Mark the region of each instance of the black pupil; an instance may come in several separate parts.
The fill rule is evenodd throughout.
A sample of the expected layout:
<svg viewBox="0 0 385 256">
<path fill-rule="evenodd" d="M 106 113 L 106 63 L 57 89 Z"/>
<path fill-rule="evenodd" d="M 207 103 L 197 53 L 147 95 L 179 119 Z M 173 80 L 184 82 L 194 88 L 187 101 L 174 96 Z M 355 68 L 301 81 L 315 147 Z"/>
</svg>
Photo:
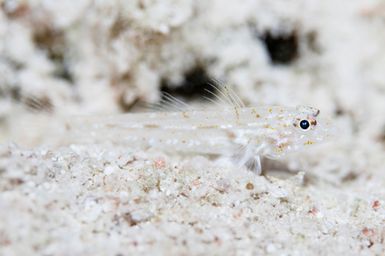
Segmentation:
<svg viewBox="0 0 385 256">
<path fill-rule="evenodd" d="M 300 123 L 300 127 L 305 130 L 309 128 L 310 124 L 309 123 L 307 120 L 302 120 Z"/>
</svg>

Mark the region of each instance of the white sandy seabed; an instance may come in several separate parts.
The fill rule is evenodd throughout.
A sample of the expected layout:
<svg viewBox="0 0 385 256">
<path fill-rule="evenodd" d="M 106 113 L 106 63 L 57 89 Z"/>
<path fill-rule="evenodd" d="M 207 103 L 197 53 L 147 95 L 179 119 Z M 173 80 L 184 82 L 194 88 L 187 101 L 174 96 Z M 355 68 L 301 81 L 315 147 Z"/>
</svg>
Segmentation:
<svg viewBox="0 0 385 256">
<path fill-rule="evenodd" d="M 274 1 L 252 0 L 225 2 L 217 0 L 207 1 L 42 1 L 2 0 L 0 15 L 0 114 L 1 140 L 5 142 L 0 147 L 0 255 L 207 255 L 385 255 L 385 29 L 385 5 L 378 1 L 351 0 L 339 1 Z M 137 100 L 154 101 L 158 100 L 161 81 L 167 81 L 169 86 L 182 84 L 186 73 L 198 66 L 210 76 L 224 79 L 234 86 L 241 98 L 249 104 L 311 105 L 321 109 L 321 115 L 330 117 L 338 128 L 338 139 L 292 156 L 280 162 L 266 165 L 264 176 L 257 176 L 249 171 L 235 168 L 223 160 L 199 156 L 168 155 L 152 150 L 143 151 L 111 143 L 51 147 L 40 145 L 29 147 L 6 142 L 10 137 L 24 141 L 25 130 L 34 135 L 33 142 L 56 140 L 47 133 L 42 134 L 34 127 L 20 129 L 20 122 L 32 107 L 37 111 L 52 108 L 51 116 L 78 113 L 108 114 L 127 109 Z M 271 40 L 279 47 L 292 50 L 276 57 L 267 46 Z"/>
</svg>

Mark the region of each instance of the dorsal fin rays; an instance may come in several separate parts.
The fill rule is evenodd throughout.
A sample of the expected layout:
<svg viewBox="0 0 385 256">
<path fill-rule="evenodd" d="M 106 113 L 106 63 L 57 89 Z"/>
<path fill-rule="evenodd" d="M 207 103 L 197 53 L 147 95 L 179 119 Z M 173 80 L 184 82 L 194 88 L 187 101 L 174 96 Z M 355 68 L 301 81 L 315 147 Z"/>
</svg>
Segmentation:
<svg viewBox="0 0 385 256">
<path fill-rule="evenodd" d="M 178 106 L 184 108 L 190 108 L 190 106 L 186 103 L 179 99 L 166 92 L 163 92 L 162 94 L 162 98 L 164 98 L 168 103 L 172 103 L 176 106 Z"/>
<path fill-rule="evenodd" d="M 241 100 L 239 96 L 234 90 L 227 86 L 228 87 L 226 87 L 228 91 L 234 98 L 242 108 L 246 107 L 246 106 L 242 100 Z"/>
<path fill-rule="evenodd" d="M 161 100 L 157 103 L 146 103 L 145 105 L 145 109 L 150 111 L 163 112 L 180 112 L 190 110 L 193 108 L 190 105 L 179 99 L 166 92 L 162 92 L 161 95 Z"/>
<path fill-rule="evenodd" d="M 219 87 L 218 84 L 212 83 L 209 84 L 214 88 L 216 92 L 215 97 L 218 101 L 222 102 L 229 106 L 236 107 L 233 101 L 229 96 L 229 94 L 227 94 L 225 86 L 222 86 L 222 88 Z"/>
<path fill-rule="evenodd" d="M 220 90 L 216 85 L 213 85 L 213 87 L 216 91 L 215 98 L 219 101 L 223 103 L 228 105 L 232 105 L 231 101 L 228 100 L 230 99 L 226 97 L 221 88 Z"/>
<path fill-rule="evenodd" d="M 243 107 L 242 106 L 241 102 L 240 104 L 239 102 L 235 96 L 231 92 L 227 86 L 224 87 L 226 92 L 227 92 L 229 97 L 230 97 L 232 103 L 236 105 L 239 108 Z"/>
<path fill-rule="evenodd" d="M 205 90 L 211 95 L 215 97 L 214 98 L 218 101 L 218 104 L 226 105 L 231 107 L 240 108 L 245 107 L 245 105 L 241 99 L 240 98 L 229 85 L 223 83 L 213 78 L 210 84 L 215 91 L 215 92 L 209 90 Z"/>
<path fill-rule="evenodd" d="M 25 93 L 21 94 L 18 100 L 29 112 L 37 114 L 40 113 L 50 114 L 54 111 L 54 107 L 55 107 L 48 96 L 41 96 L 39 97 L 29 93 Z"/>
<path fill-rule="evenodd" d="M 213 78 L 209 83 L 213 90 L 205 89 L 206 96 L 202 96 L 204 99 L 220 107 L 230 107 L 239 109 L 245 107 L 245 105 L 240 98 L 229 85 L 223 83 Z M 181 100 L 166 92 L 161 92 L 161 100 L 157 103 L 145 103 L 144 109 L 148 111 L 152 111 L 175 112 L 183 112 L 191 110 L 197 110 L 197 108 L 193 108 L 188 104 Z"/>
<path fill-rule="evenodd" d="M 223 97 L 219 97 L 218 95 L 211 91 L 207 89 L 205 89 L 205 93 L 206 92 L 212 96 L 217 100 L 218 101 L 216 101 L 212 99 L 208 96 L 204 96 L 205 99 L 217 105 L 226 105 L 230 104 L 230 103 L 224 100 Z"/>
</svg>

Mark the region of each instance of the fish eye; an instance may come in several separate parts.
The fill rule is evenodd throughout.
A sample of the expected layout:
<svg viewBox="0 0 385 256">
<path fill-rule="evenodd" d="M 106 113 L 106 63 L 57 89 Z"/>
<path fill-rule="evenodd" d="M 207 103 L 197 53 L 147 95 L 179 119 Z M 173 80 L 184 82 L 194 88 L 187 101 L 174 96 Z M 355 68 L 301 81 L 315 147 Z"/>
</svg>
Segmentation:
<svg viewBox="0 0 385 256">
<path fill-rule="evenodd" d="M 300 122 L 300 126 L 303 130 L 307 130 L 310 126 L 310 124 L 308 120 L 301 120 Z"/>
</svg>

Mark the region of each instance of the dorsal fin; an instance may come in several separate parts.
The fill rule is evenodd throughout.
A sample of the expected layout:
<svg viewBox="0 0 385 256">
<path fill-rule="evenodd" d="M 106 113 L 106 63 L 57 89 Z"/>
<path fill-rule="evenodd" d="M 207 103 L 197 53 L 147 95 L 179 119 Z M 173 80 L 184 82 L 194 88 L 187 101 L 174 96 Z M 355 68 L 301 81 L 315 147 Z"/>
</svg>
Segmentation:
<svg viewBox="0 0 385 256">
<path fill-rule="evenodd" d="M 209 97 L 203 97 L 207 100 L 221 106 L 226 106 L 238 108 L 242 108 L 246 106 L 240 98 L 229 85 L 222 82 L 216 79 L 212 79 L 210 83 L 211 87 L 215 90 L 214 91 L 206 89 L 205 91 L 211 96 L 214 96 L 214 100 Z"/>
<path fill-rule="evenodd" d="M 161 99 L 159 102 L 155 103 L 145 103 L 145 109 L 151 111 L 162 112 L 176 112 L 185 111 L 192 108 L 189 104 L 188 104 L 170 94 L 166 92 L 162 92 L 161 95 Z"/>
<path fill-rule="evenodd" d="M 54 109 L 54 107 L 49 98 L 45 96 L 42 97 L 38 97 L 33 95 L 29 95 L 27 96 L 20 99 L 22 100 L 20 100 L 29 111 L 34 113 L 41 112 L 52 113 Z"/>
<path fill-rule="evenodd" d="M 204 89 L 207 95 L 202 97 L 208 101 L 212 103 L 221 107 L 243 108 L 245 105 L 243 102 L 231 87 L 228 85 L 215 79 L 211 79 L 209 83 L 212 89 Z M 160 101 L 156 103 L 144 103 L 138 107 L 147 111 L 152 111 L 161 112 L 159 111 L 168 112 L 179 112 L 191 110 L 197 110 L 197 108 L 193 108 L 182 100 L 175 97 L 167 92 L 162 92 Z"/>
</svg>

